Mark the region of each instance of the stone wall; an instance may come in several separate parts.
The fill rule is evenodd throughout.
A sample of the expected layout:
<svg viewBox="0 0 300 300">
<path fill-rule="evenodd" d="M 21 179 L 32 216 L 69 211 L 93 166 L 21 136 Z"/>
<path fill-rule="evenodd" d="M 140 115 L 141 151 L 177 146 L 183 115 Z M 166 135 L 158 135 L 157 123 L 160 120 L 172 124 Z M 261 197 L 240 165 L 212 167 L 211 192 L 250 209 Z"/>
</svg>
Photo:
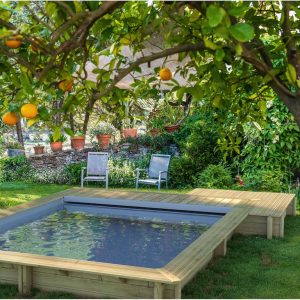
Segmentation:
<svg viewBox="0 0 300 300">
<path fill-rule="evenodd" d="M 88 149 L 88 148 L 81 151 L 67 150 L 65 150 L 61 152 L 51 153 L 47 153 L 39 155 L 32 155 L 28 158 L 31 163 L 33 167 L 38 168 L 56 168 L 63 165 L 70 163 L 74 163 L 84 161 L 87 159 L 88 152 L 92 151 L 92 149 Z"/>
<path fill-rule="evenodd" d="M 51 153 L 47 153 L 40 155 L 32 155 L 28 157 L 29 160 L 34 168 L 51 168 L 49 169 L 55 168 L 71 163 L 75 163 L 87 160 L 88 152 L 98 151 L 92 148 L 86 148 L 81 151 L 69 150 L 65 150 L 61 152 Z M 129 151 L 129 145 L 125 144 L 120 147 L 120 148 L 107 151 L 113 156 L 116 157 L 120 156 L 128 158 L 135 158 L 142 155 L 147 154 L 151 149 L 144 147 L 140 147 L 134 151 Z M 174 145 L 170 145 L 169 149 L 169 153 L 170 153 L 176 156 L 179 155 L 179 149 Z"/>
</svg>

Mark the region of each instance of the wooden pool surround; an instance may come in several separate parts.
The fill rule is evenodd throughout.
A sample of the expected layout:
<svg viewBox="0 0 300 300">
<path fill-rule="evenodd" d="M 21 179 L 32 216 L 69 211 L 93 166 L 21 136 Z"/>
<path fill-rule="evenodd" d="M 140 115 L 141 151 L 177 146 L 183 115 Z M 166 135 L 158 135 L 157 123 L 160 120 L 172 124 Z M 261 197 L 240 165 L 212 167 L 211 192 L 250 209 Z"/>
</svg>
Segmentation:
<svg viewBox="0 0 300 300">
<path fill-rule="evenodd" d="M 74 188 L 4 210 L 0 210 L 0 218 L 68 196 L 93 197 L 127 199 L 146 201 L 161 201 L 179 203 L 208 205 L 227 206 L 233 207 L 233 210 L 228 213 L 170 262 L 162 268 L 155 269 L 94 262 L 5 251 L 0 251 L 0 283 L 11 284 L 16 284 L 21 294 L 30 295 L 32 287 L 47 291 L 64 291 L 83 297 L 100 298 L 181 298 L 181 290 L 195 275 L 198 271 L 206 267 L 213 257 L 225 255 L 228 241 L 234 233 L 266 235 L 268 238 L 284 236 L 284 219 L 286 215 L 296 215 L 296 202 L 294 194 L 246 192 L 222 190 L 195 189 L 188 194 L 149 193 L 118 191 L 105 191 L 101 189 Z"/>
</svg>

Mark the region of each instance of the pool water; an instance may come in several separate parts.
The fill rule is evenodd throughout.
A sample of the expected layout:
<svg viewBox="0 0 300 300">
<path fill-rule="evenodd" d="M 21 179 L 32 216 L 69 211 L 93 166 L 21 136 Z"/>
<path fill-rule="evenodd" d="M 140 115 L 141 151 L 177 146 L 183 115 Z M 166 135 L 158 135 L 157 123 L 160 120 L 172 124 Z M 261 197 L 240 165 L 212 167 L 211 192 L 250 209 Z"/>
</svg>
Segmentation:
<svg viewBox="0 0 300 300">
<path fill-rule="evenodd" d="M 139 218 L 106 216 L 78 211 L 69 211 L 64 209 L 35 221 L 34 221 L 6 231 L 0 235 L 0 250 L 20 252 L 67 258 L 136 266 L 155 268 L 163 267 L 209 228 L 208 224 L 186 223 L 184 224 L 180 222 L 174 223 Z"/>
</svg>

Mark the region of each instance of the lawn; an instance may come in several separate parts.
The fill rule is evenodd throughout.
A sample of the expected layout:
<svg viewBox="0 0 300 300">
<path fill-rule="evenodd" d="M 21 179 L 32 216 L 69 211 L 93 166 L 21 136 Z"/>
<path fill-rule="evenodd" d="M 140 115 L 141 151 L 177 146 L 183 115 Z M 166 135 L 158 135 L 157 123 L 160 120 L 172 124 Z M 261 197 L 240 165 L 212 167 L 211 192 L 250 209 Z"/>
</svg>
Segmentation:
<svg viewBox="0 0 300 300">
<path fill-rule="evenodd" d="M 230 241 L 228 252 L 225 258 L 221 258 L 213 261 L 207 269 L 200 272 L 183 290 L 183 298 L 300 298 L 299 282 L 300 274 L 300 216 L 286 218 L 286 233 L 284 239 L 274 239 L 270 241 L 262 237 L 250 236 L 252 237 L 236 236 Z M 0 207 L 6 207 L 33 200 L 45 195 L 68 188 L 68 186 L 54 185 L 46 185 L 18 183 L 12 183 L 10 184 L 0 184 Z M 20 297 L 15 286 L 0 285 L 0 298 L 16 298 Z M 34 290 L 32 298 L 74 298 L 74 296 L 63 293 L 47 293 Z M 142 189 L 142 191 L 154 191 L 147 189 Z"/>
</svg>

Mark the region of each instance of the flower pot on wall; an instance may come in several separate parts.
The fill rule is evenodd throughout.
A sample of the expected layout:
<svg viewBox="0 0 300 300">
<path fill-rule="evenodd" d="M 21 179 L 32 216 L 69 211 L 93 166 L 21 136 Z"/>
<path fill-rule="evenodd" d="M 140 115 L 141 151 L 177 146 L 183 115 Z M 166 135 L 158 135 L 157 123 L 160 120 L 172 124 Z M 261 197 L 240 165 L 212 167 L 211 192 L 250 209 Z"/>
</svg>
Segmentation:
<svg viewBox="0 0 300 300">
<path fill-rule="evenodd" d="M 14 157 L 18 156 L 25 155 L 25 150 L 19 149 L 7 149 L 7 153 L 8 157 Z"/>
<path fill-rule="evenodd" d="M 85 143 L 85 137 L 83 136 L 75 136 L 71 138 L 71 147 L 75 150 L 80 150 L 84 149 Z"/>
<path fill-rule="evenodd" d="M 160 130 L 156 128 L 154 128 L 150 130 L 149 131 L 150 136 L 154 137 L 160 135 Z"/>
<path fill-rule="evenodd" d="M 111 135 L 107 134 L 103 134 L 105 135 L 97 135 L 98 142 L 101 149 L 104 150 L 108 149 L 109 147 L 109 146 Z"/>
<path fill-rule="evenodd" d="M 138 134 L 137 133 L 137 128 L 124 128 L 122 134 L 123 132 L 123 137 L 125 138 L 130 137 L 137 138 Z"/>
<path fill-rule="evenodd" d="M 39 155 L 44 154 L 44 146 L 36 146 L 32 147 L 34 148 L 35 155 Z"/>
<path fill-rule="evenodd" d="M 167 132 L 172 133 L 179 129 L 180 125 L 178 124 L 173 124 L 175 125 L 166 126 L 164 127 Z"/>
<path fill-rule="evenodd" d="M 62 151 L 63 146 L 63 142 L 58 141 L 56 142 L 51 142 L 50 145 L 52 151 L 54 152 L 58 152 Z"/>
</svg>

